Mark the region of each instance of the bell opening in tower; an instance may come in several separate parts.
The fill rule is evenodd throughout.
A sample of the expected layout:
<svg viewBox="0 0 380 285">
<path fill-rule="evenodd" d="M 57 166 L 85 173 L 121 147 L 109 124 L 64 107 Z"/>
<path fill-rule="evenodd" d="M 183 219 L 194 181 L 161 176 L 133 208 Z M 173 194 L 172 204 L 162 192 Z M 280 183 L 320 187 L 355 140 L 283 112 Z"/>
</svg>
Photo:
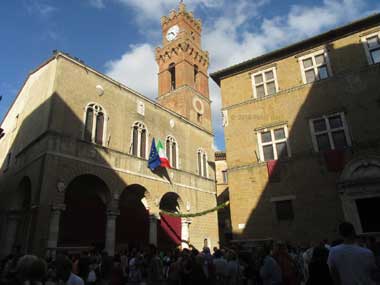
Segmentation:
<svg viewBox="0 0 380 285">
<path fill-rule="evenodd" d="M 176 78 L 175 65 L 176 64 L 172 63 L 169 65 L 169 69 L 168 69 L 170 74 L 171 90 L 175 90 L 176 88 Z"/>
</svg>

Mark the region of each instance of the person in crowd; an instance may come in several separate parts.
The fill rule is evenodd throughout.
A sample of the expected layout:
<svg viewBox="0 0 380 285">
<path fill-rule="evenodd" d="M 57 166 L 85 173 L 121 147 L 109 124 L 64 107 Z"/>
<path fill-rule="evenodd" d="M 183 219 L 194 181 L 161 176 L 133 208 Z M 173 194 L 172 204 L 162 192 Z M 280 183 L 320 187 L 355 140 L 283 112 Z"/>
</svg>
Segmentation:
<svg viewBox="0 0 380 285">
<path fill-rule="evenodd" d="M 104 251 L 101 255 L 101 262 L 99 266 L 98 272 L 99 280 L 99 285 L 108 285 L 110 282 L 112 273 L 113 263 L 113 259 L 112 257 L 108 255 L 108 253 Z"/>
<path fill-rule="evenodd" d="M 287 246 L 285 243 L 281 242 L 277 242 L 274 248 L 273 252 L 273 256 L 274 258 L 277 262 L 281 269 L 282 275 L 282 281 L 283 285 L 299 285 L 300 283 L 300 278 L 297 271 L 297 266 L 295 262 L 288 252 Z"/>
<path fill-rule="evenodd" d="M 16 268 L 16 272 L 12 279 L 7 283 L 10 285 L 42 285 L 47 272 L 47 265 L 45 261 L 41 259 L 34 255 L 25 255 L 19 259 Z"/>
<path fill-rule="evenodd" d="M 312 258 L 309 264 L 309 277 L 306 285 L 321 285 L 319 284 L 328 285 L 333 285 L 332 279 L 329 270 L 327 263 L 327 260 L 329 252 L 325 245 L 321 245 L 314 248 Z"/>
<path fill-rule="evenodd" d="M 179 285 L 181 282 L 181 268 L 182 258 L 179 251 L 177 250 L 175 250 L 173 255 L 172 256 L 168 271 L 167 277 L 167 281 L 169 285 Z"/>
<path fill-rule="evenodd" d="M 328 258 L 328 264 L 334 284 L 349 285 L 355 285 L 359 284 L 374 285 L 375 283 L 372 277 L 377 270 L 374 255 L 369 249 L 356 245 L 356 235 L 355 230 L 352 224 L 347 222 L 344 222 L 339 225 L 339 232 L 343 239 L 343 243 L 337 246 L 331 247 Z"/>
<path fill-rule="evenodd" d="M 113 265 L 111 271 L 110 285 L 122 285 L 123 283 L 123 270 L 122 270 L 120 257 L 121 256 L 117 255 L 113 258 Z"/>
<path fill-rule="evenodd" d="M 142 278 L 142 273 L 140 268 L 140 264 L 137 250 L 134 248 L 132 251 L 131 256 L 129 260 L 129 266 L 128 264 L 129 272 L 128 281 L 137 283 L 141 282 Z"/>
<path fill-rule="evenodd" d="M 282 283 L 282 276 L 281 269 L 276 260 L 272 257 L 271 252 L 271 246 L 265 244 L 262 248 L 261 259 L 260 275 L 262 282 L 263 285 L 281 285 Z"/>
<path fill-rule="evenodd" d="M 82 278 L 72 272 L 72 262 L 67 256 L 63 255 L 58 255 L 56 258 L 55 262 L 56 274 L 58 282 L 58 284 L 73 285 L 84 285 L 84 282 Z"/>
<path fill-rule="evenodd" d="M 311 242 L 309 247 L 306 249 L 302 255 L 303 263 L 303 273 L 305 282 L 307 282 L 307 281 L 309 277 L 309 265 L 312 259 L 314 247 L 318 245 L 317 244 L 316 242 Z"/>
<path fill-rule="evenodd" d="M 224 285 L 226 281 L 227 273 L 227 262 L 223 256 L 221 251 L 220 250 L 216 250 L 214 254 L 213 264 L 214 264 L 215 271 L 215 275 L 216 283 L 219 284 Z"/>
<path fill-rule="evenodd" d="M 89 268 L 91 261 L 91 259 L 88 252 L 87 251 L 83 251 L 82 253 L 77 260 L 78 260 L 77 267 L 78 273 L 76 274 L 84 280 L 87 280 L 89 272 Z"/>
<path fill-rule="evenodd" d="M 240 283 L 241 276 L 241 272 L 239 263 L 237 255 L 235 251 L 233 250 L 229 250 L 227 254 L 227 269 L 226 284 L 231 285 L 236 285 Z"/>
<path fill-rule="evenodd" d="M 123 271 L 124 280 L 125 279 L 127 279 L 128 273 L 128 254 L 127 250 L 123 250 L 121 254 L 120 255 L 121 267 Z"/>
<path fill-rule="evenodd" d="M 151 244 L 149 246 L 148 263 L 148 279 L 151 284 L 160 284 L 163 280 L 163 265 L 161 260 L 157 253 L 157 249 L 156 249 L 155 245 Z"/>
<path fill-rule="evenodd" d="M 91 262 L 89 266 L 89 271 L 86 282 L 87 285 L 95 285 L 98 278 L 96 273 L 97 265 L 94 258 L 94 260 L 91 260 Z"/>
</svg>

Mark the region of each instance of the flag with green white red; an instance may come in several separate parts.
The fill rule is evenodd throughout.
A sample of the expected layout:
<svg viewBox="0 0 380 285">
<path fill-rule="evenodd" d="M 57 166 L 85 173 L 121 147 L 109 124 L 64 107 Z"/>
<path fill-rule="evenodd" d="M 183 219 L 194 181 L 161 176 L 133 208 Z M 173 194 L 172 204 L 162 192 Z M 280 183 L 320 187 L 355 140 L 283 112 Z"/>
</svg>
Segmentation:
<svg viewBox="0 0 380 285">
<path fill-rule="evenodd" d="M 160 166 L 162 167 L 171 168 L 170 162 L 169 161 L 166 155 L 164 147 L 162 142 L 160 141 L 162 140 L 158 140 L 156 147 L 158 152 L 161 163 Z"/>
</svg>

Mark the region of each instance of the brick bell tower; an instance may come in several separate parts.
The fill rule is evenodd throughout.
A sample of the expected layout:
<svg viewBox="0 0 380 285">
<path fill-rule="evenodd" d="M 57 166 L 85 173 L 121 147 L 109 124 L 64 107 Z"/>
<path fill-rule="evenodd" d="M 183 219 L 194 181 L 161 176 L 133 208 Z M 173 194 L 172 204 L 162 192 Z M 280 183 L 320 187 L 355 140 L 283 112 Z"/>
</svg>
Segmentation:
<svg viewBox="0 0 380 285">
<path fill-rule="evenodd" d="M 208 52 L 201 49 L 201 20 L 195 19 L 192 13 L 187 11 L 185 4 L 181 2 L 177 11 L 173 9 L 168 15 L 161 18 L 163 42 L 161 47 L 156 48 L 156 60 L 159 67 L 158 80 L 158 102 L 162 105 L 178 113 L 203 128 L 211 132 L 212 131 L 211 118 L 211 102 L 209 98 L 208 75 L 208 67 L 209 63 Z"/>
</svg>

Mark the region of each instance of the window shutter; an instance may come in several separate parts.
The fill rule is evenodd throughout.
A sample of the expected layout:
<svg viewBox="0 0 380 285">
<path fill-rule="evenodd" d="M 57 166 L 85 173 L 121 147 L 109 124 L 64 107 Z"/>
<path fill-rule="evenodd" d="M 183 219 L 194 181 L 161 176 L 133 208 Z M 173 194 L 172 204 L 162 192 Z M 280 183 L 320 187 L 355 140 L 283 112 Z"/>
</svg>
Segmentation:
<svg viewBox="0 0 380 285">
<path fill-rule="evenodd" d="M 198 169 L 199 175 L 202 175 L 202 169 L 201 156 L 201 152 L 198 152 Z"/>
<path fill-rule="evenodd" d="M 84 138 L 86 141 L 90 141 L 92 140 L 92 136 L 93 120 L 93 110 L 91 106 L 90 108 L 88 108 L 86 113 L 85 128 Z"/>
<path fill-rule="evenodd" d="M 166 142 L 166 155 L 168 159 L 168 160 L 171 164 L 170 146 L 170 139 L 167 139 Z"/>
<path fill-rule="evenodd" d="M 206 177 L 207 177 L 207 159 L 206 154 L 203 154 L 203 176 Z"/>
<path fill-rule="evenodd" d="M 133 138 L 132 145 L 133 145 L 132 148 L 132 154 L 136 156 L 137 156 L 138 148 L 138 126 L 134 126 L 133 129 L 133 136 L 132 140 Z"/>
<path fill-rule="evenodd" d="M 95 139 L 95 143 L 100 144 L 100 146 L 103 142 L 103 138 L 104 122 L 104 114 L 102 113 L 98 113 L 96 120 L 96 130 L 95 135 L 96 133 Z"/>
<path fill-rule="evenodd" d="M 146 155 L 146 131 L 147 130 L 143 129 L 141 131 L 141 136 L 140 153 L 140 157 L 143 158 L 147 158 L 145 157 Z"/>
<path fill-rule="evenodd" d="M 176 157 L 177 159 L 176 155 L 177 157 L 176 148 L 176 142 L 173 142 L 172 145 L 172 167 L 177 168 L 177 164 Z"/>
</svg>

